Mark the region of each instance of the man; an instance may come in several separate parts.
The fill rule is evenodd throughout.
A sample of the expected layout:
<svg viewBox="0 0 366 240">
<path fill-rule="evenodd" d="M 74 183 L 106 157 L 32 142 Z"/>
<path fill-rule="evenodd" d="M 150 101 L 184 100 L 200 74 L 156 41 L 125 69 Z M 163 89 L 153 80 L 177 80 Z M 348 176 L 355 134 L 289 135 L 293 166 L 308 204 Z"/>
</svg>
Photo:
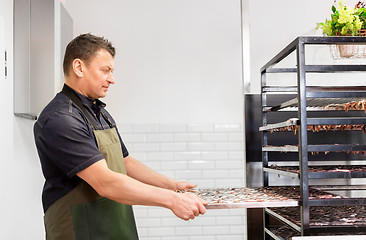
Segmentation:
<svg viewBox="0 0 366 240">
<path fill-rule="evenodd" d="M 62 91 L 45 107 L 34 127 L 35 141 L 40 159 L 45 180 L 42 198 L 45 215 L 44 219 L 47 239 L 138 239 L 134 218 L 131 205 L 141 205 L 158 206 L 168 208 L 177 216 L 185 220 L 193 219 L 200 214 L 204 214 L 206 210 L 204 205 L 208 203 L 193 194 L 186 193 L 182 194 L 171 190 L 180 190 L 189 189 L 196 186 L 186 182 L 175 181 L 148 168 L 129 154 L 121 139 L 113 119 L 105 109 L 105 104 L 98 99 L 106 96 L 109 86 L 114 83 L 113 75 L 115 50 L 111 43 L 106 39 L 89 34 L 84 34 L 77 37 L 69 43 L 66 49 L 63 66 L 65 78 L 65 84 Z"/>
</svg>

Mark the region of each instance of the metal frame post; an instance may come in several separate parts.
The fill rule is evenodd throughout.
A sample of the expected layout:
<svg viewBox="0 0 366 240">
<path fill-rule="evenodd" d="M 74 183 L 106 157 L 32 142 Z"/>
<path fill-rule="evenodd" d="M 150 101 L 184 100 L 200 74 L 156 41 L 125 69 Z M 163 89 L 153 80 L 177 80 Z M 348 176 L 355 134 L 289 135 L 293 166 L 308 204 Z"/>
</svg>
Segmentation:
<svg viewBox="0 0 366 240">
<path fill-rule="evenodd" d="M 300 195 L 302 200 L 301 213 L 302 235 L 308 235 L 309 231 L 309 198 L 308 175 L 308 150 L 307 127 L 306 90 L 306 83 L 305 60 L 305 44 L 300 38 L 296 48 L 297 58 L 297 64 L 298 70 L 297 74 L 298 92 L 298 118 L 300 121 L 300 126 L 298 138 L 299 149 L 300 185 Z"/>
</svg>

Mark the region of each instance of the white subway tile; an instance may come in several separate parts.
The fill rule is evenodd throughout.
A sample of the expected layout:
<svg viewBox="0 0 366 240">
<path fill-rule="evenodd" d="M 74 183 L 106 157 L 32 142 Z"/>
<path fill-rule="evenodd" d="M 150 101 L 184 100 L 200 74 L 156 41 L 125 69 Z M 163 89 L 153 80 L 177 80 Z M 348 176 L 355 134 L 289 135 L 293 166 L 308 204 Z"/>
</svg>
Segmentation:
<svg viewBox="0 0 366 240">
<path fill-rule="evenodd" d="M 221 216 L 216 218 L 216 224 L 221 225 L 243 225 L 244 223 L 243 217 L 239 216 Z"/>
<path fill-rule="evenodd" d="M 241 132 L 239 133 L 229 133 L 228 136 L 228 140 L 230 141 L 234 141 L 243 142 L 244 135 L 245 134 Z"/>
<path fill-rule="evenodd" d="M 244 144 L 241 142 L 215 142 L 214 144 L 215 150 L 224 151 L 240 151 L 244 149 Z"/>
<path fill-rule="evenodd" d="M 199 152 L 175 152 L 174 155 L 174 159 L 177 160 L 197 160 L 201 159 L 201 153 Z"/>
<path fill-rule="evenodd" d="M 124 141 L 128 148 L 131 155 L 140 160 L 146 165 L 175 180 L 187 180 L 194 184 L 198 184 L 198 188 L 231 187 L 240 187 L 244 180 L 244 149 L 242 129 L 241 124 L 123 124 L 118 126 Z M 207 210 L 206 214 L 198 217 L 191 221 L 185 221 L 177 217 L 168 209 L 156 207 L 133 206 L 139 233 L 140 240 L 241 240 L 246 232 L 244 216 L 246 216 L 245 210 L 235 211 L 231 209 L 223 209 Z"/>
<path fill-rule="evenodd" d="M 161 218 L 136 218 L 136 223 L 137 227 L 156 227 L 161 226 Z"/>
<path fill-rule="evenodd" d="M 134 150 L 134 146 L 133 145 L 135 144 L 131 143 L 131 144 L 124 142 L 126 143 L 124 143 L 129 153 L 133 152 Z"/>
<path fill-rule="evenodd" d="M 180 227 L 176 227 L 175 232 L 176 230 L 176 235 L 185 236 L 194 235 L 198 235 L 202 234 L 202 227 L 192 226 L 186 227 L 182 227 L 178 226 Z"/>
<path fill-rule="evenodd" d="M 160 147 L 158 143 L 134 143 L 133 145 L 132 143 L 133 149 L 133 151 L 140 152 L 150 152 L 154 151 L 155 152 L 160 151 Z"/>
<path fill-rule="evenodd" d="M 190 235 L 189 240 L 213 240 L 217 239 L 215 237 L 211 235 L 210 237 L 210 235 L 204 236 L 205 235 L 202 235 L 198 236 L 191 236 Z"/>
<path fill-rule="evenodd" d="M 205 215 L 201 215 L 193 220 L 188 222 L 191 225 L 198 226 L 202 226 L 215 225 L 215 218 L 213 215 L 211 218 L 210 213 L 211 210 L 207 210 L 209 211 L 206 211 Z"/>
<path fill-rule="evenodd" d="M 202 159 L 207 160 L 224 160 L 228 159 L 228 153 L 223 151 L 211 151 L 207 152 L 202 152 Z"/>
<path fill-rule="evenodd" d="M 219 169 L 243 169 L 244 165 L 244 164 L 243 160 L 227 160 L 219 161 L 221 160 L 216 160 L 215 163 L 216 168 Z"/>
<path fill-rule="evenodd" d="M 216 184 L 214 179 L 195 179 L 193 178 L 189 180 L 191 183 L 199 185 L 196 187 L 198 188 L 212 188 L 216 187 Z"/>
<path fill-rule="evenodd" d="M 168 236 L 174 236 L 175 234 L 175 229 L 170 227 L 155 227 L 153 228 L 149 228 L 148 230 L 149 236 L 161 236 L 159 237 Z"/>
<path fill-rule="evenodd" d="M 171 226 L 185 226 L 189 223 L 188 222 L 183 220 L 179 218 L 174 215 L 173 216 L 175 217 L 166 217 L 162 218 L 162 226 L 166 227 Z"/>
<path fill-rule="evenodd" d="M 228 140 L 228 135 L 225 133 L 202 133 L 201 137 L 202 141 L 209 142 L 226 141 Z"/>
<path fill-rule="evenodd" d="M 172 170 L 159 170 L 159 173 L 164 175 L 170 178 L 174 179 L 176 178 L 175 176 L 175 172 Z"/>
<path fill-rule="evenodd" d="M 172 142 L 173 140 L 173 134 L 169 133 L 147 133 L 146 136 L 147 142 Z"/>
<path fill-rule="evenodd" d="M 161 170 L 161 163 L 156 161 L 156 162 L 149 161 L 147 162 L 143 162 L 143 164 L 144 164 L 148 167 L 152 169 L 157 171 Z"/>
<path fill-rule="evenodd" d="M 185 143 L 175 143 L 172 142 L 168 143 L 161 143 L 161 151 L 186 151 L 187 149 L 187 144 Z"/>
<path fill-rule="evenodd" d="M 201 141 L 201 137 L 200 133 L 175 133 L 174 136 L 174 141 L 177 142 L 197 142 Z"/>
<path fill-rule="evenodd" d="M 229 234 L 230 230 L 229 231 L 229 226 L 204 226 L 203 229 L 203 234 L 206 235 L 218 235 Z"/>
<path fill-rule="evenodd" d="M 148 208 L 148 217 L 170 217 L 175 215 L 171 212 L 171 210 L 165 208 L 155 207 L 152 207 Z"/>
<path fill-rule="evenodd" d="M 244 151 L 229 151 L 229 159 L 233 159 L 244 160 L 244 155 L 245 155 Z"/>
<path fill-rule="evenodd" d="M 220 240 L 245 240 L 245 236 L 243 235 L 226 235 L 222 236 L 217 236 L 217 238 L 215 239 Z"/>
<path fill-rule="evenodd" d="M 130 124 L 117 124 L 118 131 L 123 137 L 124 133 L 131 133 L 132 131 L 132 125 Z"/>
<path fill-rule="evenodd" d="M 212 132 L 213 130 L 214 129 L 212 124 L 188 124 L 187 128 L 188 130 L 188 132 Z"/>
<path fill-rule="evenodd" d="M 169 237 L 162 237 L 162 240 L 188 240 L 188 237 L 186 236 L 173 236 L 175 237 L 171 236 L 167 236 Z"/>
<path fill-rule="evenodd" d="M 121 136 L 124 142 L 127 143 L 142 143 L 146 142 L 146 135 L 141 133 L 126 133 Z"/>
<path fill-rule="evenodd" d="M 132 132 L 137 133 L 150 133 L 159 132 L 159 125 L 157 124 L 132 124 Z"/>
<path fill-rule="evenodd" d="M 188 143 L 188 150 L 191 151 L 206 151 L 215 150 L 215 146 L 214 143 L 206 142 L 199 142 L 197 143 Z"/>
<path fill-rule="evenodd" d="M 146 161 L 146 153 L 134 152 L 133 155 L 134 158 L 139 160 L 142 161 Z"/>
<path fill-rule="evenodd" d="M 144 237 L 148 237 L 149 233 L 148 235 L 148 228 L 146 227 L 140 227 L 136 226 L 137 228 L 138 234 L 140 239 L 147 239 Z"/>
<path fill-rule="evenodd" d="M 213 161 L 202 160 L 198 160 L 196 161 L 189 161 L 188 164 L 188 169 L 214 169 L 215 167 L 215 162 Z"/>
<path fill-rule="evenodd" d="M 185 132 L 187 131 L 187 127 L 186 124 L 160 124 L 160 132 L 167 132 L 176 133 Z"/>
<path fill-rule="evenodd" d="M 216 182 L 216 186 L 219 187 L 243 187 L 244 185 L 244 180 L 240 179 L 219 179 L 215 180 Z"/>
<path fill-rule="evenodd" d="M 161 169 L 164 170 L 182 170 L 187 169 L 187 165 L 188 165 L 186 161 L 165 161 L 161 163 Z"/>
<path fill-rule="evenodd" d="M 133 205 L 133 209 L 134 209 L 138 210 L 136 209 L 141 210 L 146 210 L 152 207 L 148 206 L 140 205 Z"/>
<path fill-rule="evenodd" d="M 229 170 L 229 178 L 245 178 L 245 173 L 244 169 L 241 169 L 237 170 Z"/>
<path fill-rule="evenodd" d="M 197 170 L 183 170 L 181 171 L 175 171 L 175 175 L 176 179 L 184 180 L 196 178 L 201 178 L 201 171 Z"/>
<path fill-rule="evenodd" d="M 226 170 L 203 170 L 202 173 L 203 178 L 211 178 L 215 179 L 224 178 L 228 178 L 229 174 L 230 173 Z"/>
<path fill-rule="evenodd" d="M 174 158 L 174 152 L 148 152 L 146 157 L 148 161 L 149 160 L 155 160 L 162 161 L 173 160 Z"/>
<path fill-rule="evenodd" d="M 136 218 L 142 218 L 147 217 L 147 209 L 145 208 L 141 208 L 141 206 L 133 206 L 133 211 Z"/>
<path fill-rule="evenodd" d="M 217 132 L 241 132 L 242 130 L 241 124 L 215 124 L 214 126 L 214 130 Z"/>
<path fill-rule="evenodd" d="M 247 231 L 246 230 L 246 226 L 244 225 L 240 226 L 230 226 L 230 233 L 233 234 L 240 234 L 244 235 Z"/>
<path fill-rule="evenodd" d="M 209 216 L 228 216 L 229 214 L 229 209 L 210 209 L 208 210 Z"/>
<path fill-rule="evenodd" d="M 245 209 L 241 208 L 232 208 L 234 209 L 229 209 L 229 215 L 234 216 L 246 216 L 246 209 L 244 208 Z"/>
</svg>

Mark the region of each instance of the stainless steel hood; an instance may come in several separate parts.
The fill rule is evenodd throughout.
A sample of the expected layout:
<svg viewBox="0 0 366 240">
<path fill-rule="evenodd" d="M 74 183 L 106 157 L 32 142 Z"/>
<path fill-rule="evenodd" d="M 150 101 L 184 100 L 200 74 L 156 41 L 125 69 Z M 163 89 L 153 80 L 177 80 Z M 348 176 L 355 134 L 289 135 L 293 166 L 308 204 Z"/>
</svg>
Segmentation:
<svg viewBox="0 0 366 240">
<path fill-rule="evenodd" d="M 38 114 L 60 89 L 62 85 L 63 79 L 62 66 L 64 50 L 67 44 L 73 37 L 73 22 L 60 0 L 14 0 L 14 115 L 31 119 L 37 119 Z"/>
</svg>

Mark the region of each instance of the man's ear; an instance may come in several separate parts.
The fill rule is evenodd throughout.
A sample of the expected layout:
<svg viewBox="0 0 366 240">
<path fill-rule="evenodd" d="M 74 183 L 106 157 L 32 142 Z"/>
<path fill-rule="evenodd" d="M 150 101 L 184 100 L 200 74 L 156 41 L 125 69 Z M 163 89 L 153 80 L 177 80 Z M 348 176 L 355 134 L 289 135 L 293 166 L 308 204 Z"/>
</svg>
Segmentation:
<svg viewBox="0 0 366 240">
<path fill-rule="evenodd" d="M 78 59 L 74 59 L 72 65 L 72 69 L 76 76 L 79 77 L 83 77 L 84 64 L 82 60 L 77 58 Z"/>
</svg>

